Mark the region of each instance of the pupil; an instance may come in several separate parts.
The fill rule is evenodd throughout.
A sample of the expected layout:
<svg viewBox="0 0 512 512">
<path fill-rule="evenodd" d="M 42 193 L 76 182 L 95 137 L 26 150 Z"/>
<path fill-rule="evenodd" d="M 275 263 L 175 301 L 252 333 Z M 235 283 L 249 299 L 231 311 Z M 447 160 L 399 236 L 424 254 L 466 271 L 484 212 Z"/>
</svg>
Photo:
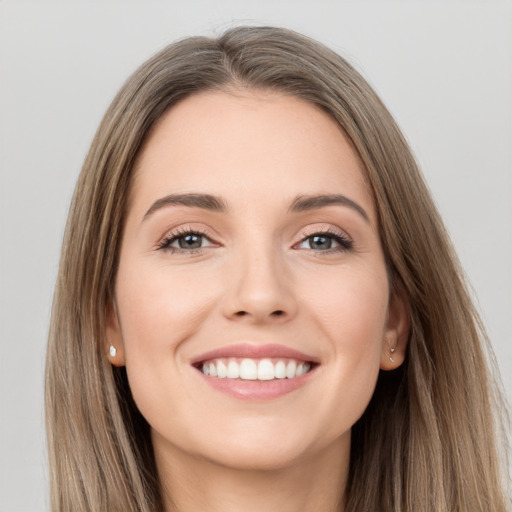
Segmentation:
<svg viewBox="0 0 512 512">
<path fill-rule="evenodd" d="M 199 235 L 194 234 L 190 234 L 184 236 L 179 239 L 179 244 L 180 248 L 188 249 L 192 249 L 199 248 L 201 247 L 202 239 L 203 238 Z"/>
<path fill-rule="evenodd" d="M 311 237 L 310 246 L 314 249 L 330 249 L 332 245 L 332 239 L 328 237 L 316 235 L 316 236 Z"/>
</svg>

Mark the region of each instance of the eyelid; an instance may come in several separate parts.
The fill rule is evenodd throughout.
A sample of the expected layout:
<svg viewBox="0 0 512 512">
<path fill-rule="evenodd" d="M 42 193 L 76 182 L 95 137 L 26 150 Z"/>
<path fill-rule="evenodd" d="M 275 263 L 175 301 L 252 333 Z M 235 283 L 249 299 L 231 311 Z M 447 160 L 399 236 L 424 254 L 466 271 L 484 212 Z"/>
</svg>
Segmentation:
<svg viewBox="0 0 512 512">
<path fill-rule="evenodd" d="M 218 240 L 219 237 L 210 229 L 204 225 L 198 226 L 193 223 L 174 227 L 168 230 L 156 243 L 154 249 L 157 250 L 169 250 L 170 252 L 191 254 L 200 252 L 208 247 L 222 245 Z M 309 238 L 315 235 L 322 235 L 331 237 L 337 239 L 338 247 L 323 251 L 309 250 L 320 253 L 330 253 L 351 250 L 353 243 L 353 239 L 346 232 L 346 231 L 332 225 L 320 224 L 321 225 L 309 226 L 301 231 L 292 247 L 298 250 L 298 246 Z M 190 234 L 196 234 L 207 239 L 211 245 L 194 249 L 187 249 L 169 246 L 175 240 Z"/>
<path fill-rule="evenodd" d="M 308 249 L 317 253 L 323 253 L 327 254 L 335 252 L 348 251 L 353 248 L 353 239 L 342 229 L 333 227 L 332 225 L 324 225 L 315 226 L 309 227 L 302 230 L 298 237 L 298 241 L 294 243 L 293 247 L 295 248 L 309 238 L 316 235 L 325 235 L 339 239 L 338 242 L 341 246 L 323 251 L 315 251 L 312 249 Z"/>
<path fill-rule="evenodd" d="M 185 224 L 169 229 L 156 243 L 154 248 L 157 250 L 169 250 L 170 252 L 183 253 L 194 253 L 204 249 L 207 247 L 203 247 L 195 249 L 184 249 L 170 246 L 170 243 L 179 238 L 191 234 L 196 234 L 205 238 L 212 244 L 209 246 L 219 246 L 220 244 L 216 239 L 216 235 L 211 230 L 204 226 L 196 226 L 193 224 Z"/>
<path fill-rule="evenodd" d="M 298 241 L 303 241 L 304 239 L 317 234 L 329 234 L 335 236 L 339 236 L 343 238 L 352 242 L 352 237 L 344 230 L 340 228 L 333 226 L 329 224 L 317 224 L 319 225 L 310 226 L 301 230 L 298 236 Z"/>
</svg>

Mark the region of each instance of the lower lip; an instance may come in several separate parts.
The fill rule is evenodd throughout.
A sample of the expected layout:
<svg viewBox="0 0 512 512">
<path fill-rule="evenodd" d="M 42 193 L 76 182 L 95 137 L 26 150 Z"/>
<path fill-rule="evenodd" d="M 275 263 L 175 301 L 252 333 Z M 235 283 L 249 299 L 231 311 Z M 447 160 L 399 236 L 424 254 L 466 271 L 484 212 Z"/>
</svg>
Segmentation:
<svg viewBox="0 0 512 512">
<path fill-rule="evenodd" d="M 310 379 L 316 368 L 313 368 L 307 373 L 291 379 L 276 379 L 268 381 L 248 380 L 222 378 L 205 376 L 200 370 L 196 370 L 198 374 L 208 385 L 217 390 L 238 399 L 247 400 L 260 401 L 271 400 L 287 394 L 305 385 Z"/>
</svg>

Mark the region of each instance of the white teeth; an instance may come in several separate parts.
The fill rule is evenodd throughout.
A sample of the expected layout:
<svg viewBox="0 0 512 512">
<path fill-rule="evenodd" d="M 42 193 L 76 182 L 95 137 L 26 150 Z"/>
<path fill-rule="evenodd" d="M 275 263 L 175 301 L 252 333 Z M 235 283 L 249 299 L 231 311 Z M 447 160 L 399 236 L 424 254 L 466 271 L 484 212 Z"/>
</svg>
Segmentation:
<svg viewBox="0 0 512 512">
<path fill-rule="evenodd" d="M 250 359 L 243 359 L 240 365 L 240 378 L 244 380 L 257 380 L 258 374 L 257 366 L 254 360 Z"/>
<path fill-rule="evenodd" d="M 262 359 L 258 365 L 258 380 L 274 380 L 274 365 L 270 359 Z"/>
<path fill-rule="evenodd" d="M 296 368 L 297 366 L 295 361 L 290 361 L 287 366 L 286 369 L 286 377 L 288 378 L 292 378 L 296 376 Z"/>
<path fill-rule="evenodd" d="M 310 364 L 308 363 L 300 363 L 297 368 L 296 373 L 297 376 L 302 375 L 306 373 L 310 370 Z"/>
<path fill-rule="evenodd" d="M 227 373 L 227 377 L 231 379 L 235 379 L 239 378 L 240 374 L 240 369 L 238 364 L 234 361 L 230 361 L 228 364 Z"/>
<path fill-rule="evenodd" d="M 203 363 L 202 368 L 203 374 L 213 377 L 234 379 L 268 381 L 276 379 L 291 379 L 302 375 L 310 371 L 311 367 L 311 363 L 299 362 L 293 359 L 287 360 L 272 360 L 269 358 L 258 360 L 247 358 L 241 360 L 230 359 L 216 359 Z"/>
<path fill-rule="evenodd" d="M 217 365 L 217 374 L 219 378 L 226 378 L 227 374 L 227 368 L 225 364 L 221 361 L 218 361 L 216 367 Z"/>
<path fill-rule="evenodd" d="M 278 361 L 275 366 L 274 373 L 275 371 L 275 377 L 279 379 L 287 378 L 286 377 L 286 366 L 284 362 L 282 361 Z"/>
</svg>

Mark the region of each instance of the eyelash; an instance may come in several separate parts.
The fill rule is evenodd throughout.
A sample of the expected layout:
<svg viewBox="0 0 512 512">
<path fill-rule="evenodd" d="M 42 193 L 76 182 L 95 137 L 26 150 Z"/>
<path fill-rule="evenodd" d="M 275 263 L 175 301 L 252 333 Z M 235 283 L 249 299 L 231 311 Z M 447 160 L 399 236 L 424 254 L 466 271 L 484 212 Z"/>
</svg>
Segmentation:
<svg viewBox="0 0 512 512">
<path fill-rule="evenodd" d="M 300 241 L 292 246 L 295 248 L 305 242 L 309 239 L 316 236 L 334 239 L 339 245 L 339 247 L 322 250 L 306 249 L 315 252 L 318 256 L 342 252 L 347 252 L 353 249 L 353 242 L 347 235 L 340 231 L 329 228 L 322 230 L 318 230 L 302 234 Z M 189 249 L 172 247 L 171 244 L 184 237 L 191 235 L 195 235 L 202 238 L 206 238 L 213 245 L 215 245 L 208 233 L 199 229 L 181 228 L 174 232 L 168 233 L 158 244 L 157 249 L 171 252 L 173 254 L 177 253 L 188 254 L 197 254 L 203 251 L 205 247 L 201 247 L 193 249 Z"/>
<path fill-rule="evenodd" d="M 353 249 L 353 241 L 344 233 L 331 228 L 321 229 L 310 232 L 302 233 L 300 242 L 293 247 L 295 247 L 305 242 L 309 239 L 316 236 L 334 239 L 339 245 L 338 247 L 332 248 L 325 250 L 315 250 L 311 248 L 306 250 L 313 251 L 318 256 L 322 256 L 332 254 L 334 253 L 347 252 Z"/>
<path fill-rule="evenodd" d="M 189 249 L 172 247 L 171 244 L 180 239 L 190 235 L 195 235 L 199 237 L 208 239 L 211 243 L 211 236 L 207 233 L 199 229 L 185 228 L 182 228 L 170 233 L 163 238 L 158 244 L 157 250 L 164 250 L 168 251 L 172 253 L 177 253 L 196 254 L 202 251 L 205 248 L 203 247 L 193 249 Z"/>
</svg>

